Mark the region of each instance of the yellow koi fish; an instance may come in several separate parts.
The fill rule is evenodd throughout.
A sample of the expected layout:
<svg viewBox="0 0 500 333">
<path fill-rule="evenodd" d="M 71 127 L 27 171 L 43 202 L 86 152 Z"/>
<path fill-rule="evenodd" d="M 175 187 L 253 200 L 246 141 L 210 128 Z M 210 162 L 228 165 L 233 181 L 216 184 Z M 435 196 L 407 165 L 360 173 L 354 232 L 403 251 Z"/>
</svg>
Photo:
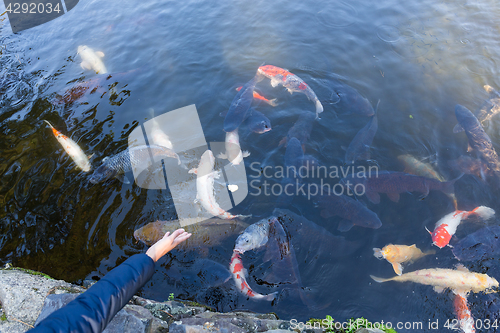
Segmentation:
<svg viewBox="0 0 500 333">
<path fill-rule="evenodd" d="M 414 244 L 410 246 L 402 245 L 397 245 L 389 244 L 381 249 L 377 248 L 373 248 L 374 252 L 374 256 L 379 259 L 386 259 L 390 263 L 391 263 L 396 274 L 401 275 L 403 269 L 401 263 L 411 262 L 410 263 L 423 257 L 430 254 L 435 254 L 434 250 L 429 251 L 424 253 L 419 249 Z"/>
</svg>

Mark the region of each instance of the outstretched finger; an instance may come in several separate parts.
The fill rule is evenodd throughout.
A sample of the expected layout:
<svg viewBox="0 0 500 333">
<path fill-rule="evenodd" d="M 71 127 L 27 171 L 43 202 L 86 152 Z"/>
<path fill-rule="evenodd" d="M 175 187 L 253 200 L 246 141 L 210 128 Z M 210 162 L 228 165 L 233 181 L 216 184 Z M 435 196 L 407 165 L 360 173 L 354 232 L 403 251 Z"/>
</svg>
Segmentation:
<svg viewBox="0 0 500 333">
<path fill-rule="evenodd" d="M 192 234 L 190 233 L 185 232 L 175 238 L 173 244 L 174 242 L 175 246 L 188 239 Z"/>
<path fill-rule="evenodd" d="M 171 238 L 172 236 L 172 240 L 173 239 L 177 238 L 178 236 L 185 232 L 184 229 L 180 228 L 176 230 L 172 233 Z"/>
</svg>

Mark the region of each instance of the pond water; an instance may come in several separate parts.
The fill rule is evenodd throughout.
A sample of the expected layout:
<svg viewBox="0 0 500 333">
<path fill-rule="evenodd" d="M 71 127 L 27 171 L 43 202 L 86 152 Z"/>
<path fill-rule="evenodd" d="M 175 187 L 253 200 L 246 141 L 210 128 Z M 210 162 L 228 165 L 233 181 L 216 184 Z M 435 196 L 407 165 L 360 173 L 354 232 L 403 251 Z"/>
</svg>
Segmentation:
<svg viewBox="0 0 500 333">
<path fill-rule="evenodd" d="M 91 158 L 94 169 L 102 159 L 126 149 L 132 129 L 157 115 L 195 103 L 207 142 L 224 141 L 223 120 L 219 113 L 228 109 L 238 87 L 250 80 L 263 62 L 287 69 L 304 80 L 316 93 L 326 109 L 315 124 L 305 150 L 323 165 L 342 165 L 345 153 L 341 147 L 347 145 L 369 118 L 339 114 L 335 118 L 328 81 L 333 76 L 359 91 L 375 107 L 378 101 L 378 128 L 370 155 L 382 170 L 404 171 L 396 156 L 410 154 L 433 165 L 449 180 L 461 175 L 446 163 L 468 153 L 465 133 L 454 133 L 456 103 L 475 111 L 488 97 L 483 84 L 500 90 L 499 3 L 491 0 L 463 1 L 309 1 L 123 1 L 117 2 L 83 1 L 65 15 L 40 26 L 13 35 L 5 14 L 0 17 L 0 205 L 0 263 L 30 268 L 70 282 L 97 279 L 130 256 L 147 248 L 133 239 L 134 230 L 153 220 L 177 218 L 169 190 L 148 190 L 115 180 L 88 187 L 89 175 L 76 168 L 41 119 L 50 120 L 57 129 L 74 139 Z M 298 262 L 304 287 L 310 286 L 327 307 L 313 311 L 292 295 L 283 292 L 278 302 L 254 302 L 239 294 L 232 281 L 217 287 L 199 286 L 192 268 L 203 257 L 228 266 L 236 236 L 205 252 L 173 251 L 158 263 L 156 274 L 140 292 L 143 296 L 164 301 L 172 293 L 180 299 L 196 300 L 224 311 L 240 309 L 277 313 L 281 318 L 302 320 L 329 315 L 339 321 L 362 316 L 372 321 L 421 322 L 425 332 L 429 321 L 438 321 L 442 332 L 445 320 L 454 318 L 452 293 L 435 293 L 431 287 L 410 283 L 375 283 L 368 275 L 394 277 L 391 265 L 374 257 L 372 248 L 392 243 L 431 249 L 431 239 L 424 227 L 433 228 L 436 221 L 454 209 L 446 195 L 435 191 L 421 201 L 417 193 L 402 194 L 398 204 L 383 196 L 379 205 L 360 197 L 384 224 L 377 230 L 355 227 L 344 233 L 337 231 L 338 218 L 323 219 L 313 201 L 299 195 L 288 208 L 330 231 L 362 246 L 351 256 L 340 258 L 322 252 L 313 272 L 307 264 Z M 244 160 L 249 176 L 251 162 L 282 166 L 285 148 L 277 145 L 302 112 L 314 112 L 314 105 L 302 94 L 289 95 L 282 87 L 272 88 L 268 79 L 256 85 L 266 97 L 278 98 L 279 106 L 257 105 L 272 121 L 273 131 L 258 135 L 241 129 L 241 147 L 252 154 Z M 109 73 L 134 72 L 100 93 L 89 94 L 69 105 L 52 103 L 55 94 L 71 87 L 75 81 L 91 80 L 96 74 L 80 67 L 79 45 L 87 45 L 106 54 L 103 59 Z M 482 204 L 499 211 L 498 190 L 467 174 L 454 184 L 459 208 L 469 210 Z M 276 197 L 249 195 L 234 211 L 251 215 L 250 224 L 271 215 Z M 284 289 L 260 283 L 264 268 L 260 252 L 247 252 L 242 258 L 249 271 L 249 283 L 256 291 L 267 293 Z M 427 256 L 405 269 L 453 268 L 456 262 L 450 248 L 438 249 L 436 255 Z M 468 297 L 474 318 L 485 319 L 490 295 L 475 294 Z M 500 264 L 490 261 L 466 263 L 468 268 L 500 279 Z M 500 150 L 499 117 L 494 117 L 484 125 L 495 147 Z M 476 224 L 467 224 L 456 233 L 460 238 L 480 227 Z"/>
</svg>

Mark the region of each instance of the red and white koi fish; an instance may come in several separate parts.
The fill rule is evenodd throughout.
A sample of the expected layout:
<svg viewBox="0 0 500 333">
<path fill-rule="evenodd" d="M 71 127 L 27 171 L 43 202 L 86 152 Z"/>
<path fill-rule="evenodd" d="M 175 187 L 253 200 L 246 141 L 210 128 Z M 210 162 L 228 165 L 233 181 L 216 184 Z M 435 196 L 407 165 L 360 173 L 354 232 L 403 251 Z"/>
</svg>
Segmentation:
<svg viewBox="0 0 500 333">
<path fill-rule="evenodd" d="M 474 324 L 474 319 L 468 306 L 466 295 L 467 294 L 457 293 L 454 299 L 454 310 L 457 317 L 458 322 L 459 326 L 464 333 L 474 333 L 476 332 Z"/>
<path fill-rule="evenodd" d="M 48 121 L 44 120 L 52 129 L 54 135 L 65 151 L 70 156 L 77 166 L 85 172 L 89 172 L 91 168 L 89 159 L 75 141 L 64 135 L 53 127 Z"/>
<path fill-rule="evenodd" d="M 450 239 L 455 233 L 459 224 L 461 223 L 461 221 L 470 217 L 476 215 L 485 220 L 487 220 L 494 216 L 495 212 L 493 209 L 484 206 L 480 206 L 471 211 L 462 211 L 458 210 L 454 212 L 448 214 L 439 220 L 436 224 L 435 228 L 433 232 L 428 231 L 431 235 L 433 244 L 440 248 L 442 248 L 447 245 L 449 246 Z"/>
<path fill-rule="evenodd" d="M 236 285 L 239 291 L 246 296 L 253 300 L 262 300 L 273 301 L 277 293 L 277 292 L 272 293 L 267 295 L 263 295 L 255 292 L 251 289 L 246 280 L 247 272 L 243 265 L 243 263 L 238 252 L 233 252 L 230 265 L 230 272 L 231 272 Z"/>
<path fill-rule="evenodd" d="M 319 114 L 323 112 L 323 107 L 321 103 L 312 89 L 301 79 L 297 76 L 290 72 L 282 68 L 271 65 L 266 65 L 258 68 L 258 74 L 265 76 L 271 80 L 271 86 L 275 87 L 279 84 L 283 85 L 291 94 L 294 92 L 300 92 L 305 94 L 308 98 L 310 100 L 315 103 L 316 111 L 316 116 L 318 119 Z"/>
<path fill-rule="evenodd" d="M 220 177 L 220 173 L 213 170 L 215 159 L 211 150 L 206 150 L 201 157 L 198 168 L 189 170 L 189 173 L 195 173 L 197 176 L 196 184 L 197 190 L 197 194 L 195 202 L 200 202 L 203 207 L 210 213 L 223 219 L 244 218 L 248 216 L 238 215 L 233 215 L 221 208 L 215 200 L 214 191 L 214 179 Z"/>
<path fill-rule="evenodd" d="M 277 100 L 276 98 L 270 100 L 259 94 L 258 92 L 254 91 L 253 94 L 253 98 L 264 102 L 274 107 L 278 105 Z M 239 91 L 242 89 L 242 86 L 238 87 L 237 86 L 236 90 Z"/>
<path fill-rule="evenodd" d="M 231 165 L 238 165 L 242 162 L 244 157 L 247 157 L 251 154 L 247 151 L 241 151 L 239 140 L 238 128 L 231 132 L 226 132 L 225 146 L 226 152 L 218 154 L 217 157 L 221 159 L 228 159 L 231 163 Z"/>
</svg>

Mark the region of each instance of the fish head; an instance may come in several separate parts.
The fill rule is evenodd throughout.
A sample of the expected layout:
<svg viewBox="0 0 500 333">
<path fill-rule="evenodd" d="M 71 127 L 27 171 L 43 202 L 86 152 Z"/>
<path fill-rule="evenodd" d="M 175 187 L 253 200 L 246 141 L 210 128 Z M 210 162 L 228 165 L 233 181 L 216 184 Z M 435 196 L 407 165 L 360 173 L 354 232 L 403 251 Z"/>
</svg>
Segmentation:
<svg viewBox="0 0 500 333">
<path fill-rule="evenodd" d="M 471 126 L 478 125 L 479 125 L 479 123 L 476 117 L 470 110 L 465 107 L 461 105 L 457 104 L 455 108 L 455 113 L 458 123 L 465 129 Z"/>
<path fill-rule="evenodd" d="M 137 241 L 141 241 L 148 245 L 152 245 L 163 237 L 165 233 L 162 227 L 162 221 L 156 221 L 148 224 L 134 231 L 134 237 Z"/>
<path fill-rule="evenodd" d="M 268 243 L 269 227 L 270 219 L 264 219 L 260 221 L 249 226 L 236 240 L 235 245 L 234 252 L 242 254 L 247 251 L 257 249 L 263 246 Z"/>
<path fill-rule="evenodd" d="M 382 248 L 381 253 L 384 258 L 390 261 L 394 259 L 398 253 L 399 252 L 397 246 L 392 244 L 389 244 Z"/>
<path fill-rule="evenodd" d="M 78 45 L 77 52 L 79 54 L 83 52 L 89 48 L 85 45 L 80 45 L 79 47 Z"/>
<path fill-rule="evenodd" d="M 91 176 L 89 180 L 91 183 L 96 184 L 103 181 L 113 177 L 117 174 L 116 170 L 110 168 L 106 165 L 101 165 L 101 166 L 97 168 Z"/>
<path fill-rule="evenodd" d="M 261 134 L 265 133 L 271 130 L 272 130 L 272 128 L 270 120 L 266 118 L 267 119 L 263 119 L 253 125 L 251 130 L 256 133 Z"/>
<path fill-rule="evenodd" d="M 261 75 L 263 75 L 267 77 L 273 77 L 279 74 L 283 74 L 282 73 L 284 70 L 278 67 L 271 65 L 265 65 L 259 67 L 257 73 Z"/>
<path fill-rule="evenodd" d="M 433 245 L 438 246 L 436 247 L 442 248 L 449 244 L 450 241 L 452 236 L 448 231 L 447 229 L 448 225 L 446 224 L 442 224 L 434 230 L 431 234 Z"/>
</svg>

